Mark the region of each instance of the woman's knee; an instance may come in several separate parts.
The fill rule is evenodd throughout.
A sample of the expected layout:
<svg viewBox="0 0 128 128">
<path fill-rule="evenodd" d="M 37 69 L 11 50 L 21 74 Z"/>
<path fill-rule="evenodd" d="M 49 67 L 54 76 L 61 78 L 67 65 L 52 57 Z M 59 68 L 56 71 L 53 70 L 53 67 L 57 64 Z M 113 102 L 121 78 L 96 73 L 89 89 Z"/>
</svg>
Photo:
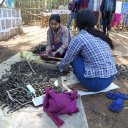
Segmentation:
<svg viewBox="0 0 128 128">
<path fill-rule="evenodd" d="M 85 70 L 84 65 L 84 61 L 82 57 L 76 57 L 71 64 L 74 72 L 76 75 L 78 79 L 82 77 L 84 77 Z"/>
</svg>

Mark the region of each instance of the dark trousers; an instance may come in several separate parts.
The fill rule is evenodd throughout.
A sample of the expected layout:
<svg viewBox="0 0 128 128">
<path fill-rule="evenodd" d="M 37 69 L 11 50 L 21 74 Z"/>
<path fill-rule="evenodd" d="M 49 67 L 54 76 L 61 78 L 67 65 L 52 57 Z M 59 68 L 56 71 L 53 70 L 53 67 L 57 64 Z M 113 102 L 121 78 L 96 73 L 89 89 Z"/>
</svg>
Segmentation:
<svg viewBox="0 0 128 128">
<path fill-rule="evenodd" d="M 113 14 L 112 12 L 102 12 L 102 16 L 103 28 L 104 33 L 106 34 L 106 30 L 109 31 L 110 31 L 111 27 L 111 22 Z"/>
<path fill-rule="evenodd" d="M 62 42 L 58 42 L 60 43 L 55 43 L 51 45 L 52 49 L 51 48 L 51 52 L 54 52 L 58 50 L 56 49 L 58 49 L 62 46 Z M 66 52 L 66 48 L 62 54 L 61 54 L 58 52 L 56 53 L 55 57 L 62 58 L 64 58 Z"/>
</svg>

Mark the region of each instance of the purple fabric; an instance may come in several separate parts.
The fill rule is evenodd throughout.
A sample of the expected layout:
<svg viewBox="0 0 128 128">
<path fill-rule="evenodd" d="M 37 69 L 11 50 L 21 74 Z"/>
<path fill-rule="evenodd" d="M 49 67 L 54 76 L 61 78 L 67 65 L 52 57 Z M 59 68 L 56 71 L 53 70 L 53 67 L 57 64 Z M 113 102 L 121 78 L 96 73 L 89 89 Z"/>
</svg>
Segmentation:
<svg viewBox="0 0 128 128">
<path fill-rule="evenodd" d="M 114 19 L 113 19 L 112 23 L 112 27 L 117 27 L 119 23 L 119 21 L 121 14 L 115 13 Z"/>
<path fill-rule="evenodd" d="M 75 113 L 79 111 L 77 105 L 77 100 L 78 98 L 77 91 L 75 90 L 72 92 L 59 93 L 57 92 L 53 89 L 48 87 L 48 88 L 45 89 L 46 94 L 44 99 L 43 108 L 45 112 L 49 115 L 58 127 L 62 126 L 64 124 L 63 120 L 60 119 L 58 115 L 66 114 L 70 114 Z"/>
</svg>

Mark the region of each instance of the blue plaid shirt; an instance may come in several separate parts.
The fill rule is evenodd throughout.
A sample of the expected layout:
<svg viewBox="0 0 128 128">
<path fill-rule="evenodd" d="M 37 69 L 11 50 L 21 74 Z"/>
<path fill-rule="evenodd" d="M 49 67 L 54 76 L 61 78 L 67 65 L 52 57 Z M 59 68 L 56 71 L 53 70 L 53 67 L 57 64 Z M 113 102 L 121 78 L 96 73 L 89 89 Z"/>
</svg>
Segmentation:
<svg viewBox="0 0 128 128">
<path fill-rule="evenodd" d="M 68 66 L 76 57 L 80 55 L 83 57 L 84 61 L 85 72 L 84 77 L 91 78 L 97 77 L 98 78 L 106 78 L 111 77 L 111 76 L 116 74 L 117 72 L 117 71 L 114 58 L 113 58 L 111 49 L 109 45 L 104 41 L 101 39 L 90 34 L 85 30 L 81 30 L 78 35 L 74 37 L 71 41 L 69 45 L 65 56 L 62 60 L 59 66 L 60 71 L 62 72 L 65 70 L 66 66 Z"/>
</svg>

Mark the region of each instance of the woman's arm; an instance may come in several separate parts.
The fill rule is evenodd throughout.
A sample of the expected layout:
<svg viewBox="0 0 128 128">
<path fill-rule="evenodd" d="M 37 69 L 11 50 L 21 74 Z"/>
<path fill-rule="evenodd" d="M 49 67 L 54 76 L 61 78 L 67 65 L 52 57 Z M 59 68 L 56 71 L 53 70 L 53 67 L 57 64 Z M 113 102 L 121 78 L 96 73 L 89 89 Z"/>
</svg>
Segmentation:
<svg viewBox="0 0 128 128">
<path fill-rule="evenodd" d="M 73 39 L 70 43 L 68 47 L 68 49 L 65 56 L 62 60 L 59 66 L 60 71 L 63 72 L 70 63 L 76 58 L 80 51 L 82 47 L 82 43 L 78 40 L 77 39 Z"/>
</svg>

